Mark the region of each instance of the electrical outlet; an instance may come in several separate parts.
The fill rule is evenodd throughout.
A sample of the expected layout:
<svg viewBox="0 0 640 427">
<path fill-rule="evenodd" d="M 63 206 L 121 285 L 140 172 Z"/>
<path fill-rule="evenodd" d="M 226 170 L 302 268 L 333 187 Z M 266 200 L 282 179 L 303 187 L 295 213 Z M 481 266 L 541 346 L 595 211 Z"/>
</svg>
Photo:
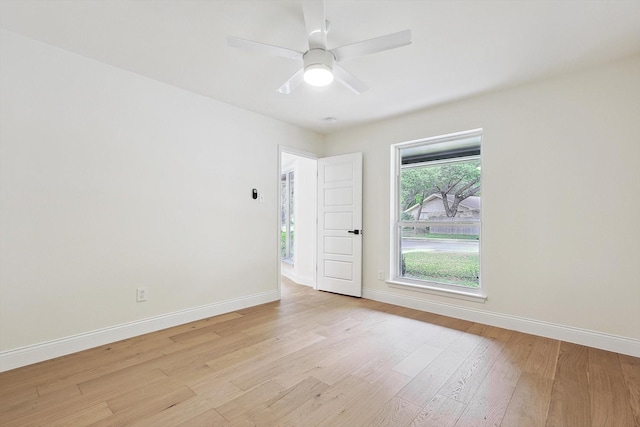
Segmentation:
<svg viewBox="0 0 640 427">
<path fill-rule="evenodd" d="M 137 292 L 136 301 L 138 302 L 142 302 L 147 301 L 148 293 L 148 291 L 146 287 L 139 287 L 138 289 L 137 287 Z"/>
<path fill-rule="evenodd" d="M 379 270 L 378 275 L 378 280 L 384 280 L 384 272 L 383 270 Z"/>
</svg>

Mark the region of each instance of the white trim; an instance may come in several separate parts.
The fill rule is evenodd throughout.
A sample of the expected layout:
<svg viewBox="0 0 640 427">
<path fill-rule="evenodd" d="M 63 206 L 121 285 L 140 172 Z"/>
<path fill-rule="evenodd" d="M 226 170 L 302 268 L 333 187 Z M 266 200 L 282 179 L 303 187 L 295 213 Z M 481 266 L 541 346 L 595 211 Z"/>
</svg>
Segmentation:
<svg viewBox="0 0 640 427">
<path fill-rule="evenodd" d="M 459 140 L 469 138 L 476 136 L 483 137 L 483 128 L 479 128 L 470 130 L 452 133 L 443 135 L 424 138 L 413 140 L 395 144 L 392 146 L 404 149 L 423 145 L 429 145 L 433 144 Z"/>
<path fill-rule="evenodd" d="M 480 227 L 481 223 L 480 221 L 460 220 L 453 220 L 451 221 L 398 221 L 398 226 L 403 227 L 428 227 L 432 226 L 449 227 Z M 467 241 L 478 241 L 476 240 L 470 239 Z M 448 240 L 454 240 L 452 239 L 445 239 Z"/>
<path fill-rule="evenodd" d="M 398 208 L 400 204 L 400 183 L 401 157 L 399 152 L 400 148 L 395 145 L 390 146 L 390 220 L 389 239 L 390 245 L 389 252 L 390 256 L 389 261 L 389 272 L 391 278 L 397 278 L 400 266 L 400 251 L 397 227 L 398 219 Z"/>
<path fill-rule="evenodd" d="M 171 327 L 234 311 L 270 302 L 279 300 L 279 292 L 274 290 L 248 296 L 183 310 L 93 331 L 6 351 L 0 352 L 0 373 L 9 370 L 73 353 Z"/>
<path fill-rule="evenodd" d="M 453 289 L 447 287 L 447 284 L 441 284 L 436 282 L 430 285 L 431 282 L 421 280 L 420 283 L 413 283 L 408 281 L 394 280 L 390 280 L 386 282 L 392 287 L 409 289 L 410 290 L 459 299 L 475 302 L 482 303 L 486 301 L 487 297 L 479 290 L 475 292 L 471 290 Z M 452 287 L 454 285 L 448 285 Z"/>
<path fill-rule="evenodd" d="M 315 277 L 309 276 L 300 276 L 295 273 L 295 271 L 285 269 L 281 269 L 281 274 L 286 277 L 298 284 L 308 286 L 314 288 L 315 284 Z"/>
<path fill-rule="evenodd" d="M 420 299 L 372 289 L 364 288 L 363 297 L 372 300 L 461 319 L 535 335 L 574 343 L 624 354 L 640 358 L 640 339 L 630 338 L 547 322 L 531 319 L 457 306 L 450 304 Z"/>
<path fill-rule="evenodd" d="M 409 169 L 418 167 L 422 167 L 426 165 L 437 165 L 451 163 L 463 162 L 473 160 L 481 160 L 481 156 L 477 155 L 472 155 L 470 156 L 464 156 L 456 157 L 448 159 L 427 161 L 423 162 L 412 163 L 403 165 L 401 163 L 401 169 Z"/>
</svg>

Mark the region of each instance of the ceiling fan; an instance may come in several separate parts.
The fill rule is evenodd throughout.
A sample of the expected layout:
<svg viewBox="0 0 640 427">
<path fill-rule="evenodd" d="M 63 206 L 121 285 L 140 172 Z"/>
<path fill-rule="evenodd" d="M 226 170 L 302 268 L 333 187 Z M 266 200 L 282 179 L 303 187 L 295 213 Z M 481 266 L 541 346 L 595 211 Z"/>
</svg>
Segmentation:
<svg viewBox="0 0 640 427">
<path fill-rule="evenodd" d="M 276 91 L 283 94 L 289 94 L 304 81 L 313 86 L 328 86 L 334 79 L 357 94 L 364 92 L 369 87 L 338 63 L 344 60 L 379 52 L 411 44 L 411 30 L 406 30 L 367 40 L 331 49 L 327 49 L 326 37 L 329 23 L 326 21 L 324 0 L 303 0 L 303 10 L 309 48 L 306 52 L 302 52 L 286 48 L 243 39 L 231 36 L 227 38 L 228 46 L 284 57 L 302 62 L 303 66 Z"/>
</svg>

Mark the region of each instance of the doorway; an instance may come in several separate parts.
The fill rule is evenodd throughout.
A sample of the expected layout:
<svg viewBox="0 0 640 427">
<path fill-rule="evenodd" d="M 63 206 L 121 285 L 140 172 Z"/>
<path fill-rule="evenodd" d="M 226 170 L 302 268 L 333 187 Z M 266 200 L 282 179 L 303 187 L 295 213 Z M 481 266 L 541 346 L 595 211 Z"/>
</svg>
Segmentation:
<svg viewBox="0 0 640 427">
<path fill-rule="evenodd" d="M 299 284 L 316 288 L 316 228 L 317 206 L 317 160 L 314 155 L 286 147 L 280 147 L 279 154 L 279 169 L 280 173 L 279 190 L 279 257 L 280 281 L 283 276 Z"/>
</svg>

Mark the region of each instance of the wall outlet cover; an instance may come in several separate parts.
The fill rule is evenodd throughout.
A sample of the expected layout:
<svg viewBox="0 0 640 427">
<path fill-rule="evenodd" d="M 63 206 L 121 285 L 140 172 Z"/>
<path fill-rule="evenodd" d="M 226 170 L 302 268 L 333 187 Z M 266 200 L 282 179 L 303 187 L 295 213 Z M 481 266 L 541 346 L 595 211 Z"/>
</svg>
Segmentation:
<svg viewBox="0 0 640 427">
<path fill-rule="evenodd" d="M 138 289 L 137 287 L 136 301 L 138 302 L 142 302 L 147 301 L 148 293 L 148 291 L 146 287 L 139 287 Z"/>
</svg>

